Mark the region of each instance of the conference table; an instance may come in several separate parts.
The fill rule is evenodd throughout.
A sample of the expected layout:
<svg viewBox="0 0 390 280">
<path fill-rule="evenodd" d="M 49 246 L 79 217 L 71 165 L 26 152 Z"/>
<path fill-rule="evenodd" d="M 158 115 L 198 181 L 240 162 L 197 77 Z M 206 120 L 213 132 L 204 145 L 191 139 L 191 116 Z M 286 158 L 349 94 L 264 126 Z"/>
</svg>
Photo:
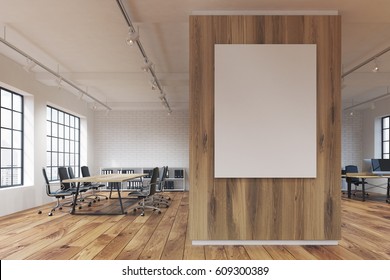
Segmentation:
<svg viewBox="0 0 390 280">
<path fill-rule="evenodd" d="M 385 175 L 369 173 L 346 173 L 345 177 L 346 179 L 348 191 L 348 198 L 351 198 L 351 194 L 352 178 L 356 178 L 361 179 L 362 183 L 362 191 L 363 195 L 362 196 L 362 200 L 365 201 L 365 188 L 366 180 L 369 179 L 387 179 L 387 193 L 386 202 L 390 204 L 390 175 Z"/>
<path fill-rule="evenodd" d="M 141 178 L 148 174 L 102 174 L 100 175 L 91 176 L 85 177 L 75 178 L 63 180 L 64 183 L 77 183 L 75 196 L 74 194 L 72 209 L 71 208 L 70 214 L 76 214 L 75 210 L 76 206 L 77 199 L 79 194 L 80 185 L 83 183 L 116 183 L 121 184 L 128 181 Z M 128 214 L 124 210 L 122 200 L 121 192 L 121 188 L 117 186 L 118 197 L 120 205 L 121 211 L 120 213 L 100 213 L 102 212 L 94 213 L 87 213 L 89 214 L 109 214 L 107 215 L 116 214 Z"/>
</svg>

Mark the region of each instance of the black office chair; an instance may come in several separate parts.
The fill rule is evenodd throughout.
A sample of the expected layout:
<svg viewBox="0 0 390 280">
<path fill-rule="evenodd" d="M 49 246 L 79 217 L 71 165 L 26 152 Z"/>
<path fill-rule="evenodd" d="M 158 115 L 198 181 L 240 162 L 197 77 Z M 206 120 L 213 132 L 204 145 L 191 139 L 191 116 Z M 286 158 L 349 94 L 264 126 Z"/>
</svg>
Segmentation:
<svg viewBox="0 0 390 280">
<path fill-rule="evenodd" d="M 108 197 L 104 195 L 96 193 L 97 190 L 103 187 L 105 187 L 105 184 L 101 184 L 89 182 L 84 182 L 84 186 L 88 187 L 92 190 L 92 194 L 87 197 L 94 197 L 94 202 L 99 201 L 101 197 L 108 199 Z M 81 169 L 81 173 L 83 177 L 87 177 L 91 176 L 90 173 L 88 166 L 82 166 Z"/>
<path fill-rule="evenodd" d="M 147 186 L 141 187 L 143 188 L 139 191 L 130 192 L 129 195 L 132 196 L 136 196 L 141 199 L 138 204 L 137 206 L 133 207 L 133 211 L 135 212 L 139 209 L 143 210 L 142 211 L 141 216 L 145 216 L 145 209 L 152 209 L 153 211 L 157 211 L 158 214 L 161 214 L 161 209 L 155 206 L 156 202 L 154 198 L 154 196 L 156 192 L 156 187 L 158 183 L 157 181 L 159 174 L 159 169 L 160 168 L 156 167 L 152 170 L 151 179 Z"/>
<path fill-rule="evenodd" d="M 67 183 L 63 182 L 64 180 L 69 179 L 70 179 L 70 177 L 68 173 L 68 169 L 65 167 L 58 167 L 58 174 L 60 179 L 61 189 L 69 191 L 73 193 L 73 195 L 75 195 L 77 191 L 76 186 L 72 183 Z M 79 196 L 78 201 L 80 202 L 84 202 L 84 198 L 82 195 L 82 193 L 84 193 L 89 190 L 89 187 L 86 187 L 82 184 L 80 184 L 79 191 Z M 91 206 L 93 202 L 89 202 L 87 206 Z M 81 207 L 83 206 L 79 205 L 79 209 L 83 208 Z"/>
<path fill-rule="evenodd" d="M 73 173 L 73 169 L 70 165 L 68 168 L 68 174 L 70 179 L 71 179 L 75 178 L 74 171 Z M 72 188 L 76 187 L 75 183 L 71 183 Z"/>
<path fill-rule="evenodd" d="M 59 189 L 53 191 L 51 188 L 50 183 L 47 176 L 46 169 L 42 167 L 42 172 L 45 180 L 46 186 L 46 194 L 50 197 L 54 197 L 58 200 L 57 201 L 56 205 L 51 209 L 48 215 L 48 216 L 52 216 L 54 211 L 58 209 L 62 210 L 62 207 L 67 206 L 72 206 L 72 204 L 73 200 L 69 201 L 67 201 L 64 203 L 60 203 L 60 199 L 65 199 L 65 197 L 73 197 L 73 193 L 71 191 Z M 42 212 L 40 211 L 37 213 L 41 214 Z"/>
<path fill-rule="evenodd" d="M 352 177 L 350 178 L 351 184 L 355 185 L 355 193 L 354 191 L 353 195 L 356 196 L 356 193 L 360 191 L 357 188 L 358 186 L 363 185 L 364 181 L 357 178 Z M 345 166 L 345 173 L 358 173 L 358 167 L 355 165 L 349 165 Z M 368 193 L 364 193 L 363 196 L 368 196 Z"/>
<path fill-rule="evenodd" d="M 170 197 L 166 196 L 163 195 L 164 190 L 165 186 L 168 169 L 168 166 L 162 166 L 164 167 L 160 168 L 159 174 L 159 178 L 157 184 L 157 191 L 159 191 L 155 194 L 155 198 L 156 204 L 160 207 L 169 207 L 169 205 Z"/>
</svg>

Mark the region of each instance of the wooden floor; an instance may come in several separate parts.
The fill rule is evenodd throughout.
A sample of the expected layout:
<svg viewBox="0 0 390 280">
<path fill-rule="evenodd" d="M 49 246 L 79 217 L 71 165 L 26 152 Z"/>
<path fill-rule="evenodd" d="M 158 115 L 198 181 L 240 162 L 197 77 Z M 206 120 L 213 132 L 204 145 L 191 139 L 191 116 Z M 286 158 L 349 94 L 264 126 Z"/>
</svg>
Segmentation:
<svg viewBox="0 0 390 280">
<path fill-rule="evenodd" d="M 350 259 L 390 259 L 390 205 L 385 202 L 384 196 L 362 202 L 356 199 L 351 200 L 342 198 L 342 239 L 337 246 L 192 246 L 187 234 L 188 206 L 188 193 L 177 192 L 168 194 L 172 199 L 171 207 L 163 209 L 160 215 L 155 212 L 148 211 L 144 217 L 132 212 L 126 215 L 117 215 L 113 216 L 103 215 L 92 216 L 86 215 L 70 215 L 67 208 L 61 211 L 57 211 L 50 218 L 47 214 L 52 204 L 16 213 L 11 215 L 0 217 L 0 259 L 11 259 L 15 260 L 28 259 L 59 259 L 63 260 L 74 259 L 154 259 L 195 259 L 199 260 L 208 259 L 281 259 L 285 260 L 292 259 L 304 260 L 319 259 L 325 260 Z M 101 206 L 105 210 L 115 210 L 118 200 L 112 199 L 98 202 L 91 208 L 85 207 L 81 211 L 94 211 Z M 125 204 L 128 209 L 133 201 L 126 198 Z M 39 210 L 43 210 L 43 214 L 37 214 Z"/>
</svg>

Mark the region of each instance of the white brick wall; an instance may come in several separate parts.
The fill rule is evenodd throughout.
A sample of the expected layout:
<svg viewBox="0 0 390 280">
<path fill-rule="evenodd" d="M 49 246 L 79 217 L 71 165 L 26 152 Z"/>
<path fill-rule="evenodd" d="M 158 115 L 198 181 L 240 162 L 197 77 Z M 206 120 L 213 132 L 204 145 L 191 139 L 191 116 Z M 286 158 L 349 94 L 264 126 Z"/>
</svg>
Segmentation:
<svg viewBox="0 0 390 280">
<path fill-rule="evenodd" d="M 95 135 L 94 133 L 95 153 L 94 172 L 98 172 L 100 168 L 105 166 L 110 167 L 150 167 L 167 165 L 171 167 L 185 167 L 188 180 L 189 153 L 189 119 L 188 112 L 184 111 L 175 111 L 169 116 L 163 111 L 114 111 L 107 114 L 97 112 L 95 118 Z M 342 129 L 342 167 L 349 164 L 357 165 L 360 170 L 363 158 L 362 145 L 363 114 L 359 111 L 355 111 L 352 117 L 348 112 L 343 112 Z"/>
<path fill-rule="evenodd" d="M 188 112 L 184 111 L 174 111 L 170 116 L 164 111 L 114 111 L 107 114 L 97 112 L 95 118 L 95 155 L 94 172 L 98 172 L 101 167 L 151 167 L 167 165 L 170 167 L 181 167 L 186 168 L 188 177 L 189 155 L 189 121 Z"/>
<path fill-rule="evenodd" d="M 349 112 L 343 112 L 342 121 L 342 165 L 343 169 L 346 165 L 357 165 L 360 171 L 362 169 L 363 155 L 363 145 L 362 141 L 363 137 L 362 130 L 363 132 L 363 116 L 362 112 L 358 111 L 354 111 L 352 116 Z"/>
</svg>

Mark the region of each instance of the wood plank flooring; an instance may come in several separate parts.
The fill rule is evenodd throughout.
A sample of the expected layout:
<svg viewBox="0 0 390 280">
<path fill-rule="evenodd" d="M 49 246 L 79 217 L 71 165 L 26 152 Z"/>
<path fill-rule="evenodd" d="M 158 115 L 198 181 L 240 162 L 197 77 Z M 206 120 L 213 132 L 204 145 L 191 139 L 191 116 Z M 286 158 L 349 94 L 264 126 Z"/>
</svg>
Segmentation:
<svg viewBox="0 0 390 280">
<path fill-rule="evenodd" d="M 207 259 L 220 260 L 255 260 L 262 259 L 287 260 L 291 259 L 304 260 L 320 259 L 325 260 L 333 260 L 344 259 L 353 260 L 390 259 L 390 205 L 385 202 L 385 196 L 372 196 L 367 201 L 363 202 L 358 199 L 351 199 L 342 198 L 342 239 L 337 246 L 192 246 L 191 241 L 188 237 L 188 192 L 167 193 L 172 198 L 170 208 L 163 208 L 160 215 L 155 212 L 147 211 L 145 216 L 140 216 L 138 212 L 125 215 L 69 215 L 69 208 L 55 211 L 53 216 L 49 217 L 47 213 L 54 203 L 8 215 L 0 218 L 0 259 L 4 260 L 8 259 L 19 260 L 25 259 L 42 260 L 54 259 L 65 260 L 75 259 L 94 260 L 108 259 L 177 260 L 188 259 L 203 260 Z M 118 211 L 118 201 L 113 199 L 97 202 L 91 208 L 85 207 L 81 211 L 91 212 L 97 209 L 104 211 Z M 125 199 L 125 206 L 128 210 L 135 200 Z M 40 209 L 43 213 L 37 214 Z"/>
</svg>

